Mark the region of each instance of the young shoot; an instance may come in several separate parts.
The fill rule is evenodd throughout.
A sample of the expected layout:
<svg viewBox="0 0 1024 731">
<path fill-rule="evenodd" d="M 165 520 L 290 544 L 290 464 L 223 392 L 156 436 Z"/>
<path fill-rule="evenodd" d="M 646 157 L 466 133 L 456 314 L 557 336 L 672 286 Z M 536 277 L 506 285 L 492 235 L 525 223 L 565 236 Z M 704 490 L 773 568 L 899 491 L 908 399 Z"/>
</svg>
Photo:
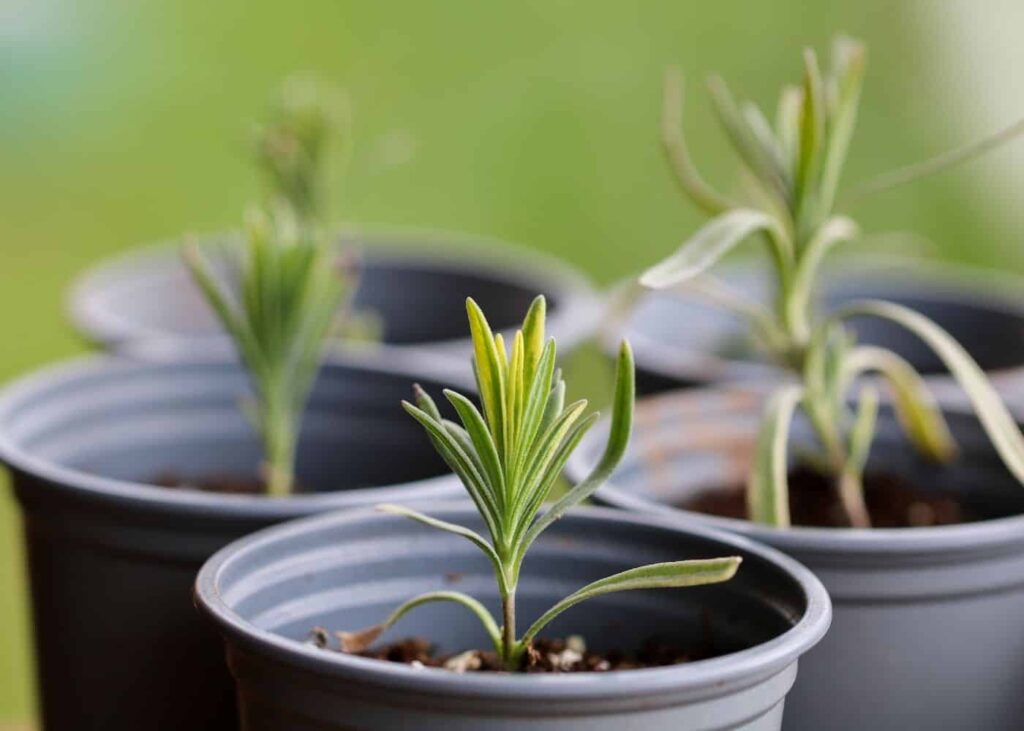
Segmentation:
<svg viewBox="0 0 1024 731">
<path fill-rule="evenodd" d="M 471 400 L 453 391 L 443 392 L 458 414 L 460 424 L 444 419 L 429 395 L 416 387 L 415 404 L 404 402 L 403 406 L 426 430 L 438 452 L 461 479 L 487 528 L 487 537 L 463 526 L 444 522 L 401 506 L 383 505 L 378 508 L 460 536 L 474 543 L 493 564 L 502 611 L 500 622 L 475 598 L 453 591 L 430 592 L 410 599 L 392 612 L 383 623 L 352 633 L 342 633 L 343 648 L 351 653 L 365 649 L 413 608 L 429 602 L 448 601 L 463 605 L 480 619 L 503 666 L 510 671 L 521 670 L 525 652 L 541 630 L 564 611 L 583 601 L 609 593 L 631 590 L 694 586 L 725 581 L 735 575 L 740 557 L 662 563 L 632 569 L 582 587 L 537 618 L 522 635 L 517 633 L 516 592 L 522 565 L 531 544 L 569 509 L 588 498 L 611 474 L 623 455 L 631 431 L 634 395 L 634 369 L 631 349 L 624 341 L 619 352 L 611 427 L 604 454 L 591 473 L 544 512 L 541 508 L 574 448 L 599 415 L 586 415 L 587 401 L 565 404 L 565 384 L 555 367 L 556 347 L 553 339 L 545 341 L 545 299 L 539 296 L 533 303 L 508 352 L 500 334 L 493 334 L 480 308 L 470 299 L 467 306 L 474 349 L 473 359 L 483 412 Z"/>
<path fill-rule="evenodd" d="M 341 93 L 308 78 L 296 77 L 287 80 L 265 123 L 259 126 L 255 145 L 258 162 L 272 184 L 269 203 L 248 212 L 237 282 L 222 280 L 194 243 L 185 245 L 184 260 L 196 283 L 232 340 L 252 382 L 255 398 L 244 403 L 245 412 L 262 438 L 264 453 L 263 477 L 268 495 L 289 495 L 294 489 L 294 465 L 302 414 L 318 370 L 323 344 L 330 334 L 343 294 L 354 287 L 338 260 L 325 231 L 326 167 L 330 146 L 347 134 L 347 106 Z"/>
<path fill-rule="evenodd" d="M 748 513 L 753 520 L 779 526 L 789 526 L 787 443 L 795 410 L 802 409 L 816 436 L 821 452 L 809 456 L 813 466 L 831 477 L 851 527 L 871 527 L 864 497 L 863 474 L 874 434 L 878 399 L 874 384 L 859 377 L 872 373 L 888 384 L 901 426 L 919 453 L 938 461 L 949 461 L 957 450 L 943 416 L 919 373 L 904 358 L 884 348 L 857 344 L 847 323 L 853 318 L 873 317 L 896 323 L 929 345 L 965 390 L 1001 458 L 1018 479 L 1024 480 L 1024 440 L 1003 403 L 975 361 L 939 326 L 904 306 L 878 301 L 855 302 L 824 318 L 816 319 L 811 306 L 821 262 L 834 245 L 858 238 L 858 225 L 835 210 L 841 175 L 855 126 L 865 66 L 865 47 L 849 38 L 837 39 L 829 72 L 822 72 L 814 51 L 805 50 L 802 83 L 782 90 L 773 125 L 753 102 L 737 102 L 721 79 L 709 83 L 714 110 L 747 175 L 749 201 L 740 203 L 718 192 L 697 173 L 681 130 L 682 77 L 673 69 L 666 76 L 661 141 L 682 191 L 711 218 L 670 257 L 644 273 L 639 282 L 652 289 L 670 289 L 685 283 L 707 293 L 747 322 L 754 337 L 772 360 L 795 373 L 799 382 L 782 386 L 768 401 L 748 486 Z M 757 240 L 767 247 L 775 290 L 775 299 L 768 307 L 734 292 L 706 274 L 725 254 L 747 240 Z M 1020 122 L 993 137 L 888 176 L 864 190 L 880 190 L 953 165 L 1005 141 L 1022 129 Z M 857 385 L 858 390 L 851 409 L 847 393 Z"/>
<path fill-rule="evenodd" d="M 257 163 L 269 184 L 272 200 L 288 204 L 302 220 L 322 223 L 327 219 L 330 165 L 331 159 L 347 156 L 351 123 L 350 105 L 344 92 L 310 76 L 295 75 L 285 81 L 262 122 L 256 125 L 253 137 L 253 147 Z"/>
<path fill-rule="evenodd" d="M 291 208 L 284 206 L 265 211 L 253 209 L 246 220 L 246 245 L 238 293 L 219 279 L 196 246 L 187 245 L 183 254 L 190 271 L 231 338 L 254 386 L 254 400 L 244 402 L 244 410 L 263 440 L 264 454 L 263 478 L 270 496 L 290 495 L 294 487 L 294 464 L 302 414 L 319 367 L 322 348 L 346 288 L 336 269 L 333 250 L 325 238 L 297 221 Z"/>
</svg>

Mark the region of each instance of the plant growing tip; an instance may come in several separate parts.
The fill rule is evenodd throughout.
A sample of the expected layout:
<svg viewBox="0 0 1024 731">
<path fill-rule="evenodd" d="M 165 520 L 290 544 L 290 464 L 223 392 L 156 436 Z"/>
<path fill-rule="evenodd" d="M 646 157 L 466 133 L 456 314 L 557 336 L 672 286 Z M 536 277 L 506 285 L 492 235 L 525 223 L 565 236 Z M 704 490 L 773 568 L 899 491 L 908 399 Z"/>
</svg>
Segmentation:
<svg viewBox="0 0 1024 731">
<path fill-rule="evenodd" d="M 303 219 L 323 221 L 327 216 L 330 164 L 332 158 L 348 156 L 351 133 L 351 110 L 346 92 L 310 75 L 293 75 L 284 82 L 262 121 L 255 126 L 252 145 L 256 161 L 270 185 L 272 201 L 283 201 Z"/>
<path fill-rule="evenodd" d="M 502 609 L 500 624 L 475 598 L 457 592 L 437 591 L 416 596 L 394 610 L 382 624 L 340 635 L 344 650 L 361 652 L 409 611 L 425 603 L 443 601 L 458 603 L 479 617 L 504 667 L 511 672 L 520 669 L 529 644 L 550 621 L 577 603 L 608 593 L 630 590 L 692 586 L 727 581 L 740 565 L 739 557 L 662 563 L 633 569 L 587 585 L 547 610 L 523 635 L 517 635 L 516 592 L 522 565 L 531 544 L 558 518 L 590 496 L 608 478 L 624 454 L 631 430 L 635 387 L 633 357 L 628 343 L 623 342 L 619 351 L 611 426 L 604 455 L 591 473 L 545 511 L 543 505 L 573 450 L 597 418 L 597 413 L 585 416 L 586 400 L 565 405 L 565 385 L 555 365 L 555 340 L 545 338 L 545 299 L 539 296 L 533 302 L 508 351 L 501 335 L 493 333 L 480 307 L 470 298 L 466 305 L 474 349 L 473 361 L 482 409 L 454 390 L 443 393 L 458 415 L 458 423 L 443 418 L 432 398 L 419 385 L 413 387 L 414 402 L 403 402 L 404 409 L 423 426 L 438 452 L 459 477 L 486 525 L 486 537 L 464 526 L 445 522 L 402 506 L 382 505 L 377 508 L 465 538 L 481 550 L 493 566 Z"/>
<path fill-rule="evenodd" d="M 787 477 L 789 427 L 798 410 L 803 412 L 815 433 L 820 453 L 812 455 L 812 463 L 828 471 L 851 526 L 871 526 L 863 495 L 863 475 L 874 433 L 878 398 L 873 388 L 862 388 L 851 413 L 846 393 L 865 374 L 873 374 L 889 385 L 899 422 L 917 451 L 933 460 L 949 461 L 957 448 L 940 411 L 921 377 L 905 359 L 880 347 L 856 345 L 847 320 L 856 317 L 883 318 L 903 327 L 934 350 L 967 393 L 1003 461 L 1024 483 L 1024 440 L 1003 403 L 976 363 L 948 334 L 919 314 L 893 304 L 864 301 L 816 322 L 810 306 L 821 261 L 837 244 L 858 238 L 857 224 L 834 210 L 841 175 L 856 123 L 866 56 L 863 44 L 842 36 L 834 44 L 830 71 L 823 75 L 814 50 L 804 50 L 802 84 L 783 88 L 773 129 L 754 103 L 738 103 L 722 80 L 714 76 L 709 83 L 710 95 L 723 130 L 753 181 L 751 203 L 730 203 L 707 186 L 694 169 L 681 134 L 681 75 L 672 70 L 667 76 L 661 134 L 668 161 L 686 195 L 712 217 L 672 255 L 642 274 L 639 282 L 656 290 L 688 285 L 727 307 L 745 321 L 775 362 L 792 371 L 800 382 L 783 386 L 768 400 L 748 481 L 748 514 L 753 520 L 779 526 L 790 525 Z M 778 294 L 771 309 L 711 282 L 706 274 L 725 254 L 751 238 L 766 245 Z M 1024 129 L 1024 121 L 993 137 L 884 179 L 884 188 L 935 171 L 1006 141 Z"/>
</svg>

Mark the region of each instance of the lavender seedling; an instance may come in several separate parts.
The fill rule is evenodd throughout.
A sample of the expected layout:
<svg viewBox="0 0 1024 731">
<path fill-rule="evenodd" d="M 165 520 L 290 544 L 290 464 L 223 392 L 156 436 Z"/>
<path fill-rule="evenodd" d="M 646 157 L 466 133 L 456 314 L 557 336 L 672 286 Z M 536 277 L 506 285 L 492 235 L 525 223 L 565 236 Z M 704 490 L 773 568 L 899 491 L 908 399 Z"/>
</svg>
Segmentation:
<svg viewBox="0 0 1024 731">
<path fill-rule="evenodd" d="M 943 416 L 919 373 L 901 356 L 880 347 L 857 344 L 847 322 L 852 318 L 873 317 L 894 322 L 925 342 L 936 353 L 964 389 L 998 453 L 1015 476 L 1024 482 L 1024 440 L 999 396 L 970 355 L 938 325 L 904 306 L 876 300 L 854 302 L 824 318 L 816 318 L 810 307 L 820 263 L 835 245 L 858 237 L 855 221 L 835 211 L 841 174 L 855 126 L 865 65 L 865 49 L 860 43 L 841 37 L 835 44 L 831 71 L 823 75 L 813 50 L 805 51 L 803 84 L 783 89 L 773 127 L 754 103 L 739 104 L 718 77 L 709 82 L 712 102 L 727 136 L 744 164 L 750 200 L 743 204 L 721 194 L 702 179 L 693 165 L 681 129 L 682 77 L 673 69 L 667 74 L 661 137 L 671 166 L 684 193 L 712 218 L 670 257 L 644 273 L 639 281 L 651 289 L 669 289 L 687 282 L 741 316 L 768 357 L 797 376 L 798 382 L 780 386 L 769 400 L 758 439 L 754 466 L 747 485 L 748 514 L 752 520 L 783 527 L 790 524 L 788 485 L 788 434 L 795 411 L 802 408 L 815 434 L 820 452 L 810 456 L 813 466 L 832 477 L 850 526 L 871 527 L 864 496 L 863 473 L 874 435 L 879 396 L 872 382 L 861 384 L 853 409 L 848 408 L 847 393 L 863 374 L 878 374 L 890 387 L 901 426 L 919 453 L 942 463 L 955 456 L 956 446 Z M 746 240 L 757 240 L 767 246 L 776 293 L 773 305 L 765 306 L 728 289 L 705 273 L 724 255 Z M 1023 126 L 1018 123 L 988 139 L 887 176 L 863 189 L 873 193 L 966 159 L 1018 133 Z"/>
<path fill-rule="evenodd" d="M 467 304 L 474 351 L 473 361 L 482 404 L 482 413 L 469 399 L 451 390 L 443 393 L 457 412 L 461 425 L 443 418 L 430 396 L 417 387 L 414 404 L 403 401 L 403 406 L 427 431 L 436 449 L 462 481 L 487 527 L 488 538 L 466 527 L 444 522 L 401 506 L 381 505 L 380 510 L 401 515 L 470 540 L 487 556 L 494 568 L 502 609 L 500 624 L 474 597 L 451 591 L 431 592 L 412 598 L 394 610 L 383 623 L 353 633 L 341 633 L 343 648 L 351 653 L 365 649 L 409 611 L 427 602 L 452 601 L 469 609 L 480 619 L 504 668 L 512 672 L 522 668 L 524 654 L 539 632 L 563 611 L 590 598 L 627 590 L 694 586 L 726 581 L 733 576 L 741 560 L 737 557 L 664 563 L 632 569 L 587 585 L 554 605 L 521 635 L 517 634 L 516 591 L 523 562 L 532 543 L 569 509 L 586 499 L 607 479 L 622 458 L 631 431 L 634 395 L 634 369 L 631 349 L 624 341 L 619 352 L 611 429 L 603 456 L 591 473 L 544 512 L 542 506 L 575 446 L 598 418 L 596 413 L 585 416 L 586 400 L 565 405 L 565 384 L 555 366 L 556 347 L 553 339 L 545 341 L 545 300 L 538 296 L 514 338 L 509 356 L 501 335 L 493 334 L 481 310 L 472 299 Z"/>
<path fill-rule="evenodd" d="M 235 345 L 253 383 L 254 399 L 245 403 L 245 410 L 263 440 L 264 476 L 267 492 L 274 497 L 289 494 L 294 488 L 294 464 L 302 414 L 320 364 L 321 353 L 345 293 L 353 288 L 346 272 L 342 271 L 324 226 L 326 154 L 334 140 L 348 133 L 339 93 L 305 78 L 288 80 L 278 101 L 256 138 L 257 159 L 273 186 L 269 203 L 248 213 L 237 287 L 220 280 L 194 244 L 185 245 L 184 258 L 190 272 Z"/>
</svg>

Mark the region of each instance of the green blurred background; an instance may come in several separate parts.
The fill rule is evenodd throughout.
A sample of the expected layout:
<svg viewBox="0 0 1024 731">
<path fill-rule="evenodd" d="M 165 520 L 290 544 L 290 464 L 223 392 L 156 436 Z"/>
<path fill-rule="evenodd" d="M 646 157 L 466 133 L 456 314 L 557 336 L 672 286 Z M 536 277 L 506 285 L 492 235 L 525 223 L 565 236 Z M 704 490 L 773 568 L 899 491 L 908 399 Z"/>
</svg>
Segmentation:
<svg viewBox="0 0 1024 731">
<path fill-rule="evenodd" d="M 740 92 L 772 108 L 780 83 L 799 78 L 801 46 L 824 48 L 833 34 L 843 30 L 869 43 L 869 71 L 858 133 L 846 177 L 852 183 L 1002 126 L 1024 112 L 1024 92 L 1002 71 L 1020 58 L 1013 30 L 1024 19 L 1011 2 L 782 1 L 568 2 L 557 0 L 391 2 L 192 0 L 0 0 L 0 328 L 5 345 L 0 374 L 4 379 L 85 348 L 65 323 L 62 297 L 74 274 L 102 257 L 153 239 L 233 226 L 258 188 L 247 162 L 245 131 L 277 83 L 294 70 L 314 70 L 349 87 L 355 107 L 357 148 L 339 207 L 347 221 L 417 225 L 491 234 L 564 256 L 605 284 L 634 272 L 671 250 L 700 219 L 678 196 L 660 157 L 656 130 L 662 70 L 670 61 L 681 64 L 693 82 L 717 70 Z M 1019 270 L 1013 155 L 1006 151 L 862 204 L 854 211 L 867 231 L 915 230 L 935 242 L 931 255 Z M 0 726 L 32 716 L 32 684 L 19 522 L 7 490 L 0 497 Z M 690 83 L 686 119 L 694 155 L 708 177 L 727 187 L 735 170 L 698 83 Z"/>
</svg>

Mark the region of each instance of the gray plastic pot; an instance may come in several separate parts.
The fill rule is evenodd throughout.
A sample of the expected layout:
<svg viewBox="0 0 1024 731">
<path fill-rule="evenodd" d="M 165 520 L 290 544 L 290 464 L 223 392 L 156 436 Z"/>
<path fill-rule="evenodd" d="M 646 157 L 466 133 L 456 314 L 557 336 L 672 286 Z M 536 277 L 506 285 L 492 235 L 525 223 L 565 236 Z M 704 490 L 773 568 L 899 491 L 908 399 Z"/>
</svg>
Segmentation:
<svg viewBox="0 0 1024 731">
<path fill-rule="evenodd" d="M 1024 391 L 1024 281 L 1001 272 L 946 266 L 904 259 L 870 257 L 856 264 L 840 261 L 825 272 L 819 308 L 828 312 L 850 301 L 864 298 L 881 299 L 905 305 L 934 320 L 961 342 L 1004 392 Z M 614 353 L 621 337 L 627 337 L 635 350 L 638 392 L 652 394 L 675 388 L 736 381 L 760 382 L 780 377 L 777 368 L 760 360 L 750 346 L 745 325 L 733 315 L 689 292 L 642 293 L 624 321 L 604 334 L 602 341 L 607 352 Z M 860 341 L 889 347 L 907 358 L 945 394 L 958 394 L 939 359 L 922 343 L 897 326 L 880 320 L 864 318 L 852 321 Z M 739 264 L 724 268 L 720 276 L 739 291 L 762 302 L 770 302 L 771 295 L 760 266 Z"/>
<path fill-rule="evenodd" d="M 10 469 L 22 513 L 32 595 L 38 679 L 46 731 L 223 731 L 237 725 L 231 681 L 216 638 L 191 605 L 191 587 L 200 565 L 223 545 L 254 530 L 292 518 L 378 502 L 431 500 L 462 495 L 461 487 L 436 457 L 421 430 L 398 406 L 415 379 L 435 390 L 447 385 L 465 389 L 469 385 L 438 376 L 439 366 L 428 357 L 411 358 L 407 367 L 386 366 L 375 359 L 349 357 L 322 370 L 301 433 L 297 480 L 309 493 L 280 499 L 168 489 L 148 484 L 158 475 L 251 474 L 260 457 L 259 445 L 237 405 L 248 384 L 239 368 L 225 363 L 138 364 L 107 357 L 89 358 L 46 369 L 14 383 L 0 394 L 0 458 Z"/>
<path fill-rule="evenodd" d="M 796 675 L 797 659 L 825 634 L 831 613 L 826 592 L 807 570 L 775 551 L 708 529 L 682 530 L 662 520 L 589 507 L 568 514 L 538 540 L 527 559 L 519 589 L 519 615 L 535 617 L 559 599 L 591 581 L 643 563 L 738 554 L 745 559 L 735 579 L 725 584 L 694 589 L 632 592 L 607 596 L 574 607 L 549 627 L 551 637 L 581 633 L 592 647 L 632 648 L 653 635 L 701 644 L 710 637 L 731 654 L 683 665 L 657 669 L 566 675 L 457 674 L 441 669 L 420 669 L 318 649 L 302 642 L 314 626 L 349 630 L 378 622 L 401 601 L 418 592 L 447 586 L 471 594 L 495 610 L 495 582 L 489 561 L 469 542 L 399 517 L 364 511 L 300 521 L 249 536 L 221 551 L 204 566 L 197 579 L 197 604 L 225 637 L 229 663 L 237 681 L 243 731 L 480 731 L 556 731 L 658 731 L 740 729 L 755 731 L 780 728 L 784 698 Z M 479 621 L 460 606 L 434 603 L 409 614 L 382 639 L 425 636 L 445 652 L 486 646 Z M 483 530 L 482 521 L 471 506 L 434 506 L 431 515 Z"/>
<path fill-rule="evenodd" d="M 682 511 L 674 506 L 702 491 L 741 484 L 748 472 L 763 397 L 760 392 L 733 386 L 727 389 L 677 392 L 643 400 L 637 409 L 637 422 L 629 452 L 612 481 L 596 495 L 600 503 L 672 517 L 684 526 L 703 525 L 724 529 L 778 548 L 809 567 L 824 583 L 834 602 L 834 622 L 828 637 L 802 661 L 802 673 L 788 701 L 786 728 L 792 731 L 903 731 L 907 729 L 1007 731 L 1021 729 L 1024 705 L 1024 488 L 1003 468 L 975 417 L 966 411 L 946 411 L 962 452 L 956 464 L 944 467 L 921 462 L 907 445 L 888 406 L 880 414 L 879 434 L 872 451 L 871 466 L 911 477 L 920 485 L 957 494 L 988 520 L 947 527 L 866 530 L 797 528 L 785 530 Z M 601 428 L 594 428 L 569 466 L 569 477 L 577 479 L 599 453 Z"/>
<path fill-rule="evenodd" d="M 339 247 L 356 251 L 360 283 L 354 301 L 355 310 L 375 314 L 384 330 L 378 348 L 399 359 L 409 352 L 429 351 L 459 358 L 460 369 L 471 348 L 465 325 L 465 298 L 470 295 L 478 301 L 496 330 L 518 326 L 536 294 L 548 296 L 548 331 L 558 339 L 561 353 L 566 354 L 594 334 L 600 315 L 600 302 L 585 277 L 563 261 L 497 240 L 454 233 L 382 228 L 354 231 L 339 236 Z M 180 259 L 181 239 L 135 250 L 102 263 L 80 276 L 71 289 L 68 302 L 69 315 L 79 331 L 87 338 L 109 348 L 153 338 L 181 345 L 187 353 L 197 342 L 210 341 L 226 353 L 230 351 L 213 316 Z M 238 240 L 238 235 L 227 233 L 201 239 L 211 254 Z M 231 256 L 221 257 L 225 272 L 231 272 Z"/>
</svg>

